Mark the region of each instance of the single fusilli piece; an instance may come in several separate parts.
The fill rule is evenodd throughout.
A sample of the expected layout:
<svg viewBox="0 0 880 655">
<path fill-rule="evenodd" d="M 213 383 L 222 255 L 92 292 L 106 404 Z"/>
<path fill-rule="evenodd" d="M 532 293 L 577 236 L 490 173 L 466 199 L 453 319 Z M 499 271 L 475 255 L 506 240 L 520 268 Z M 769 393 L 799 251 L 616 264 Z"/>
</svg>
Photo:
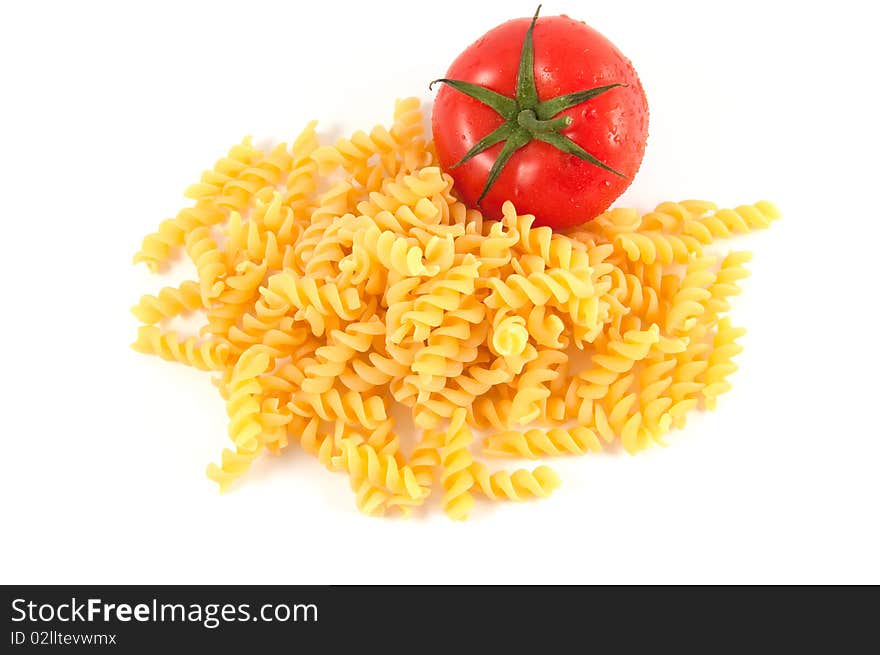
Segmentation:
<svg viewBox="0 0 880 655">
<path fill-rule="evenodd" d="M 150 325 L 175 316 L 202 308 L 202 298 L 199 285 L 192 281 L 186 281 L 177 287 L 165 287 L 160 290 L 157 295 L 144 295 L 131 311 L 143 324 Z"/>
<path fill-rule="evenodd" d="M 349 473 L 353 486 L 358 488 L 366 482 L 374 489 L 386 492 L 388 497 L 385 502 L 389 505 L 405 509 L 421 504 L 428 494 L 428 490 L 420 485 L 412 469 L 408 466 L 400 466 L 394 455 L 380 455 L 373 447 L 366 443 L 357 444 L 352 439 L 343 439 L 341 445 L 341 454 L 333 460 L 336 467 Z M 372 503 L 367 506 L 368 513 L 378 510 L 378 506 Z M 375 493 L 369 497 L 375 499 Z"/>
<path fill-rule="evenodd" d="M 581 425 L 570 429 L 558 428 L 547 430 L 533 429 L 522 432 L 514 431 L 507 431 L 494 434 L 486 438 L 484 445 L 485 454 L 498 457 L 524 457 L 530 459 L 536 459 L 547 456 L 574 455 L 582 455 L 588 452 L 597 452 L 602 450 L 602 443 L 593 430 Z"/>
<path fill-rule="evenodd" d="M 708 366 L 704 375 L 704 381 L 705 385 L 701 392 L 707 409 L 715 409 L 717 401 L 717 396 L 730 390 L 731 386 L 727 378 L 739 368 L 731 359 L 742 351 L 742 346 L 735 341 L 746 333 L 744 329 L 732 326 L 729 319 L 725 318 L 719 322 L 713 342 L 712 350 L 708 360 Z"/>
<path fill-rule="evenodd" d="M 730 237 L 737 234 L 743 234 L 753 230 L 767 228 L 772 222 L 780 217 L 780 212 L 773 204 L 767 201 L 761 201 L 753 205 L 743 205 L 733 209 L 721 209 L 704 216 L 685 222 L 683 229 L 684 234 L 689 235 L 703 243 L 709 243 L 714 239 Z"/>
<path fill-rule="evenodd" d="M 200 340 L 196 337 L 182 339 L 176 332 L 165 332 L 156 326 L 144 325 L 139 328 L 137 340 L 132 344 L 132 348 L 139 352 L 147 354 L 155 354 L 168 361 L 176 361 L 205 371 L 223 370 L 228 363 L 230 354 L 229 345 L 225 342 L 209 339 Z"/>
<path fill-rule="evenodd" d="M 145 263 L 152 272 L 158 272 L 172 257 L 177 249 L 184 244 L 187 234 L 197 227 L 212 225 L 222 222 L 226 216 L 220 208 L 210 201 L 200 201 L 193 207 L 183 209 L 175 218 L 167 219 L 160 224 L 156 232 L 146 236 L 143 241 L 141 248 L 135 255 L 133 259 L 134 263 Z"/>
<path fill-rule="evenodd" d="M 470 471 L 475 481 L 475 487 L 487 497 L 493 500 L 503 500 L 522 501 L 534 498 L 546 498 L 561 484 L 557 474 L 550 468 L 546 466 L 540 466 L 532 471 L 525 469 L 519 469 L 513 472 L 501 471 L 490 473 L 484 464 L 474 463 L 471 467 Z"/>
<path fill-rule="evenodd" d="M 258 378 L 269 369 L 271 361 L 269 356 L 261 346 L 255 346 L 244 352 L 233 368 L 231 380 L 228 385 L 227 413 L 230 420 L 228 432 L 236 447 L 251 452 L 259 446 L 263 437 L 263 427 L 260 420 L 261 414 L 261 398 L 263 391 Z"/>
<path fill-rule="evenodd" d="M 200 227 L 195 229 L 187 235 L 185 242 L 186 251 L 194 263 L 198 274 L 201 299 L 203 304 L 207 305 L 214 299 L 221 295 L 225 287 L 223 280 L 227 273 L 227 268 L 222 254 L 208 227 Z"/>
<path fill-rule="evenodd" d="M 473 460 L 469 450 L 474 437 L 466 422 L 466 411 L 460 407 L 453 415 L 450 425 L 445 435 L 441 459 L 443 469 L 442 480 L 444 489 L 443 502 L 443 509 L 449 517 L 456 520 L 466 519 L 473 508 L 474 501 L 470 491 L 474 484 L 474 477 L 472 472 Z"/>
</svg>

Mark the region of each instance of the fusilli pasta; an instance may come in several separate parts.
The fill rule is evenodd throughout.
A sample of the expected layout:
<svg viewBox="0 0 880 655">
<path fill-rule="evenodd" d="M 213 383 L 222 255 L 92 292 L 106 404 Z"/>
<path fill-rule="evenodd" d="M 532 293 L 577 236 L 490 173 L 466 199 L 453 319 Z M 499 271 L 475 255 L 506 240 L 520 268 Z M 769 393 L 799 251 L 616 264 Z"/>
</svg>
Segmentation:
<svg viewBox="0 0 880 655">
<path fill-rule="evenodd" d="M 780 214 L 769 201 L 726 209 L 704 201 L 665 202 L 645 214 L 630 208 L 614 208 L 569 234 L 554 233 L 506 202 L 500 217 L 486 217 L 457 200 L 451 177 L 439 168 L 432 144 L 426 140 L 418 100 L 398 100 L 391 128 L 379 126 L 321 146 L 312 121 L 294 141 L 263 152 L 246 139 L 234 147 L 184 193 L 194 202 L 145 238 L 135 259 L 158 271 L 182 248 L 195 263 L 197 278 L 143 297 L 131 311 L 141 323 L 133 349 L 217 373 L 212 379 L 226 403 L 232 445 L 206 473 L 225 491 L 266 451 L 278 454 L 295 442 L 330 470 L 348 474 L 358 507 L 367 514 L 411 513 L 437 486 L 445 512 L 453 519 L 466 519 L 479 498 L 514 501 L 547 497 L 560 483 L 549 467 L 491 472 L 473 453 L 474 430 L 492 430 L 481 442 L 483 456 L 536 459 L 601 451 L 615 441 L 632 454 L 659 442 L 697 406 L 712 409 L 729 386 L 742 332 L 727 319 L 750 253 L 707 254 L 715 240 L 769 226 Z M 409 455 L 395 429 L 393 405 L 404 405 L 420 433 Z M 206 318 L 199 335 L 185 336 L 165 328 L 164 320 L 200 311 Z"/>
</svg>

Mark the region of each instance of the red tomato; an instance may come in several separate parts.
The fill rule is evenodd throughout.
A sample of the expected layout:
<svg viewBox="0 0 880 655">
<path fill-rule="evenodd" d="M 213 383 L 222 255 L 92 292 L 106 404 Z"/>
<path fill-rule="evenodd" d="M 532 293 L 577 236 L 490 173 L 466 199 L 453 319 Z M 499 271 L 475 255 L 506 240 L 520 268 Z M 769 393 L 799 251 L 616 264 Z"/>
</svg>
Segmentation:
<svg viewBox="0 0 880 655">
<path fill-rule="evenodd" d="M 455 187 L 462 200 L 496 218 L 504 201 L 512 200 L 519 212 L 535 214 L 537 223 L 560 229 L 578 225 L 599 215 L 628 187 L 642 162 L 648 130 L 648 108 L 644 92 L 632 64 L 610 41 L 584 23 L 563 16 L 535 19 L 532 36 L 534 87 L 538 97 L 530 104 L 520 102 L 517 80 L 531 19 L 515 19 L 496 27 L 472 44 L 453 62 L 435 101 L 432 119 L 433 134 L 440 163 L 455 178 Z M 505 142 L 498 143 L 455 166 L 479 141 L 504 124 L 514 131 L 524 124 L 534 126 L 536 117 L 545 130 L 565 137 L 619 175 L 536 137 L 532 131 L 513 146 L 529 140 L 511 155 L 481 201 L 480 197 Z M 557 124 L 542 119 L 534 112 L 518 117 L 523 108 L 567 94 L 619 84 L 552 116 Z M 513 108 L 504 103 L 507 119 L 494 109 L 453 85 L 456 80 L 487 88 L 518 103 Z M 527 59 L 522 71 L 528 72 Z"/>
</svg>

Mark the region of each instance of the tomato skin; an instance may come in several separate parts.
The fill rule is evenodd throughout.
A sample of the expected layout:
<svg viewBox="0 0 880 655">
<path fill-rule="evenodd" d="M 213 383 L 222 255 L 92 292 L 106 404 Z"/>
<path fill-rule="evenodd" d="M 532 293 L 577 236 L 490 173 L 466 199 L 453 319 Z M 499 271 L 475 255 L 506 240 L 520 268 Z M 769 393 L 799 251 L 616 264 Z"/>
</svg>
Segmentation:
<svg viewBox="0 0 880 655">
<path fill-rule="evenodd" d="M 648 108 L 644 92 L 632 64 L 609 40 L 585 24 L 565 16 L 541 17 L 534 27 L 535 77 L 539 100 L 614 83 L 626 84 L 560 113 L 574 120 L 562 133 L 595 157 L 625 175 L 624 179 L 541 141 L 532 141 L 513 155 L 479 207 L 490 217 L 499 217 L 504 201 L 513 200 L 518 212 L 535 214 L 537 224 L 563 229 L 595 218 L 626 190 L 641 165 L 648 132 Z M 436 97 L 432 118 L 432 130 L 440 165 L 453 176 L 458 194 L 465 203 L 475 207 L 489 172 L 502 146 L 498 144 L 456 168 L 451 168 L 476 143 L 504 121 L 493 109 L 443 84 Z M 513 98 L 522 44 L 531 19 L 513 19 L 491 30 L 462 52 L 450 67 L 445 77 L 476 83 Z"/>
</svg>

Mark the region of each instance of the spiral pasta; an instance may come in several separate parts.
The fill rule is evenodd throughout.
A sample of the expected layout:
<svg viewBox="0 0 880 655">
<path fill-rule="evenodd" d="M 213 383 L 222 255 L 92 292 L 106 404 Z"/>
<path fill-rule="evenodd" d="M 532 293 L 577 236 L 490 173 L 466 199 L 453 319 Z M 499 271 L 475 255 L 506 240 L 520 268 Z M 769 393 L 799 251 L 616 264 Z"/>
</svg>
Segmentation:
<svg viewBox="0 0 880 655">
<path fill-rule="evenodd" d="M 144 295 L 131 311 L 141 322 L 148 325 L 157 323 L 164 319 L 172 318 L 186 312 L 191 312 L 204 306 L 199 285 L 191 281 L 186 281 L 177 287 L 163 287 L 156 296 L 148 294 Z"/>
<path fill-rule="evenodd" d="M 560 485 L 560 481 L 556 473 L 550 468 L 546 466 L 539 466 L 533 471 L 519 469 L 510 473 L 506 471 L 499 471 L 490 474 L 485 466 L 480 463 L 474 463 L 471 468 L 471 472 L 476 482 L 476 486 L 484 495 L 493 500 L 504 499 L 515 501 L 522 501 L 533 497 L 538 498 L 546 498 Z"/>
<path fill-rule="evenodd" d="M 270 363 L 270 358 L 261 346 L 254 346 L 243 353 L 236 363 L 228 387 L 227 412 L 230 418 L 229 435 L 238 448 L 251 452 L 259 447 L 263 434 L 263 427 L 260 420 L 262 414 L 259 400 L 263 391 L 258 379 L 259 375 L 265 373 Z"/>
<path fill-rule="evenodd" d="M 147 354 L 155 354 L 169 361 L 174 361 L 186 364 L 202 370 L 222 370 L 229 360 L 230 349 L 227 343 L 217 340 L 200 340 L 194 337 L 182 339 L 176 332 L 165 332 L 154 326 L 142 326 L 138 332 L 138 339 L 131 345 L 135 350 Z"/>
<path fill-rule="evenodd" d="M 466 423 L 466 411 L 460 407 L 454 413 L 448 430 L 445 435 L 442 456 L 444 493 L 443 498 L 443 509 L 451 519 L 465 520 L 472 509 L 474 501 L 470 491 L 474 484 L 474 479 L 471 469 L 473 462 L 469 449 L 473 436 L 470 428 Z"/>
<path fill-rule="evenodd" d="M 337 469 L 347 471 L 351 479 L 357 482 L 358 486 L 368 483 L 372 489 L 388 495 L 381 504 L 371 504 L 370 509 L 374 511 L 381 511 L 388 506 L 395 506 L 404 510 L 422 503 L 429 492 L 419 484 L 415 474 L 410 466 L 400 466 L 393 455 L 379 453 L 367 443 L 356 444 L 353 439 L 343 439 L 341 443 L 341 454 L 333 459 L 333 464 Z"/>
<path fill-rule="evenodd" d="M 186 236 L 185 243 L 186 251 L 195 264 L 199 279 L 200 292 L 202 303 L 206 305 L 221 294 L 225 287 L 223 280 L 227 273 L 227 267 L 224 261 L 222 252 L 218 248 L 216 242 L 212 237 L 209 229 L 205 227 L 200 227 L 195 229 Z"/>
<path fill-rule="evenodd" d="M 550 467 L 491 471 L 478 456 L 536 459 L 600 452 L 616 442 L 631 454 L 660 443 L 697 408 L 713 409 L 730 384 L 743 332 L 727 318 L 751 254 L 737 251 L 715 256 L 715 240 L 769 226 L 780 214 L 770 202 L 724 209 L 705 201 L 663 202 L 647 213 L 616 207 L 569 234 L 556 233 L 506 202 L 499 217 L 488 217 L 460 202 L 423 131 L 423 115 L 417 99 L 398 100 L 391 127 L 379 126 L 321 145 L 312 121 L 293 142 L 264 151 L 243 139 L 184 192 L 193 203 L 146 237 L 135 259 L 158 272 L 182 249 L 194 263 L 197 278 L 144 296 L 131 310 L 140 324 L 133 349 L 208 371 L 227 407 L 229 445 L 206 475 L 226 491 L 266 452 L 278 454 L 295 444 L 329 470 L 348 476 L 358 509 L 370 515 L 414 513 L 435 492 L 450 519 L 466 519 L 482 501 L 547 498 L 561 483 Z M 181 315 L 205 317 L 197 336 L 169 330 L 166 321 Z M 418 432 L 412 446 L 394 423 L 402 406 Z"/>
<path fill-rule="evenodd" d="M 549 430 L 531 429 L 523 432 L 511 431 L 502 432 L 491 435 L 484 441 L 484 453 L 491 456 L 504 457 L 522 457 L 530 459 L 537 459 L 544 456 L 557 456 L 567 454 L 580 455 L 590 452 L 602 451 L 602 443 L 593 430 L 581 425 L 570 429 L 562 428 L 554 428 Z"/>
<path fill-rule="evenodd" d="M 133 259 L 134 263 L 145 263 L 152 272 L 159 272 L 162 268 L 174 255 L 177 249 L 182 246 L 188 234 L 194 229 L 200 226 L 212 225 L 222 222 L 227 217 L 221 209 L 209 200 L 200 200 L 194 206 L 183 209 L 173 218 L 167 219 L 160 224 L 156 232 L 148 235 L 144 238 L 141 248 L 135 255 Z"/>
</svg>

